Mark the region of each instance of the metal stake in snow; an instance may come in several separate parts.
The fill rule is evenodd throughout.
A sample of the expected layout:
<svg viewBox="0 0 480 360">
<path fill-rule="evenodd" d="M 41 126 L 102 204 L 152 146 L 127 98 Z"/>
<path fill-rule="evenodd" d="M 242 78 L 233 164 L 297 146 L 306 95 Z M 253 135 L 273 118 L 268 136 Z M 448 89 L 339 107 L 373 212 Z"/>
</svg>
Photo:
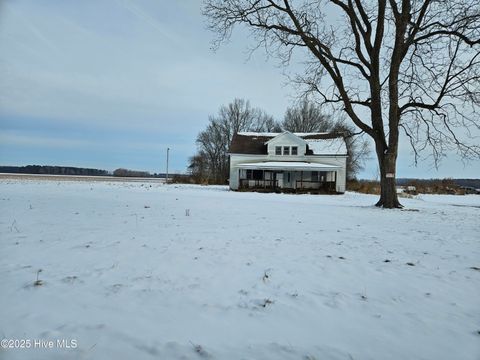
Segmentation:
<svg viewBox="0 0 480 360">
<path fill-rule="evenodd" d="M 166 178 L 165 183 L 168 184 L 168 173 L 169 157 L 169 150 L 170 150 L 167 146 L 167 150 L 166 165 Z"/>
</svg>

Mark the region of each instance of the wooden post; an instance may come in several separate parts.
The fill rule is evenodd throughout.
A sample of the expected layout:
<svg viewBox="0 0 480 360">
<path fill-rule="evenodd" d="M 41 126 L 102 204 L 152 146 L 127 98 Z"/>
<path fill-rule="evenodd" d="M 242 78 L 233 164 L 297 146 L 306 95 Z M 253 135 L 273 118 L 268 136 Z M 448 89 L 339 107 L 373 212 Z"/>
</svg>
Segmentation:
<svg viewBox="0 0 480 360">
<path fill-rule="evenodd" d="M 335 171 L 334 174 L 334 189 L 336 193 L 336 187 L 337 175 L 337 171 Z"/>
<path fill-rule="evenodd" d="M 166 164 L 166 174 L 165 183 L 168 184 L 168 172 L 169 168 L 168 170 L 169 164 L 169 154 L 170 148 L 167 147 Z"/>
</svg>

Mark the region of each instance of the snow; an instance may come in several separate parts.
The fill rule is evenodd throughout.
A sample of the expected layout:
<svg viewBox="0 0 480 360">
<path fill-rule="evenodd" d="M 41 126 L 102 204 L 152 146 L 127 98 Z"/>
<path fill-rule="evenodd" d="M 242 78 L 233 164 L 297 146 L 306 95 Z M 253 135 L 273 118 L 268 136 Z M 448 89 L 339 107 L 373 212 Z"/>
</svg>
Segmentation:
<svg viewBox="0 0 480 360">
<path fill-rule="evenodd" d="M 250 169 L 280 169 L 303 170 L 332 170 L 339 169 L 339 166 L 317 163 L 304 162 L 270 161 L 265 162 L 243 163 L 238 165 L 239 168 Z"/>
<path fill-rule="evenodd" d="M 0 181 L 0 336 L 9 339 L 74 339 L 79 343 L 76 349 L 0 349 L 0 359 L 360 359 L 480 359 L 479 271 L 472 268 L 480 266 L 479 229 L 480 195 L 447 197 L 429 196 L 402 200 L 406 210 L 384 210 L 372 206 L 378 197 L 354 193 L 326 196 L 229 192 L 226 187 L 183 186 L 132 182 L 72 182 L 21 179 Z M 38 269 L 42 285 L 34 286 Z"/>
<path fill-rule="evenodd" d="M 246 136 L 263 137 L 274 137 L 279 135 L 283 133 L 275 132 L 238 132 L 238 135 Z"/>
<path fill-rule="evenodd" d="M 246 136 L 267 137 L 275 137 L 284 133 L 280 132 L 238 132 L 238 135 Z M 322 135 L 329 134 L 329 132 L 313 132 L 311 133 L 292 133 L 295 135 L 301 137 L 305 136 L 318 135 Z"/>
<path fill-rule="evenodd" d="M 345 142 L 343 138 L 334 138 L 332 139 L 306 139 L 309 148 L 313 151 L 314 155 L 347 155 L 347 150 Z"/>
</svg>

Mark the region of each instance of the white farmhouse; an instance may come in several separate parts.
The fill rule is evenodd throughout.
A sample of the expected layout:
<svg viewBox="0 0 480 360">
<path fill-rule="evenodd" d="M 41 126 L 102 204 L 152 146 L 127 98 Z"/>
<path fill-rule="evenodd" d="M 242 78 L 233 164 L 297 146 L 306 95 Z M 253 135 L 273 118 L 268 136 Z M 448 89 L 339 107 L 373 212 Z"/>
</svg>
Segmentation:
<svg viewBox="0 0 480 360">
<path fill-rule="evenodd" d="M 287 131 L 282 133 L 265 133 L 241 132 L 234 135 L 230 148 L 230 176 L 229 183 L 232 190 L 246 189 L 280 191 L 311 191 L 344 193 L 346 184 L 346 163 L 348 155 L 346 145 L 343 137 L 337 134 L 327 133 L 292 133 Z"/>
</svg>

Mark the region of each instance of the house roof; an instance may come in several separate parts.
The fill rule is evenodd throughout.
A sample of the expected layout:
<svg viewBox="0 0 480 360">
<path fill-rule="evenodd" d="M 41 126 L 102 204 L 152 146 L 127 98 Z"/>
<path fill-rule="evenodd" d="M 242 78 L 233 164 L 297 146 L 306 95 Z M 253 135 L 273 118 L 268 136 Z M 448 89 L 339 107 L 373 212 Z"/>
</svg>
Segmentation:
<svg viewBox="0 0 480 360">
<path fill-rule="evenodd" d="M 268 162 L 244 163 L 240 164 L 236 167 L 244 169 L 252 169 L 275 170 L 279 170 L 286 169 L 290 170 L 321 171 L 327 171 L 339 169 L 341 167 L 327 164 L 305 162 L 297 161 L 299 162 L 266 161 Z"/>
<path fill-rule="evenodd" d="M 347 155 L 347 151 L 345 142 L 341 134 L 335 133 L 292 133 L 307 142 L 307 155 Z M 248 154 L 267 155 L 267 147 L 266 143 L 276 137 L 284 133 L 258 132 L 239 132 L 234 135 L 231 142 L 229 152 L 237 154 Z"/>
<path fill-rule="evenodd" d="M 334 138 L 332 139 L 308 139 L 306 140 L 309 151 L 310 149 L 313 153 L 313 155 L 346 155 L 347 151 L 346 144 L 343 138 Z"/>
<path fill-rule="evenodd" d="M 306 140 L 299 136 L 287 131 L 284 132 L 276 135 L 266 142 L 267 145 L 274 142 L 280 143 L 286 141 L 293 142 L 291 141 L 298 143 L 299 145 L 302 144 L 306 144 Z"/>
</svg>

